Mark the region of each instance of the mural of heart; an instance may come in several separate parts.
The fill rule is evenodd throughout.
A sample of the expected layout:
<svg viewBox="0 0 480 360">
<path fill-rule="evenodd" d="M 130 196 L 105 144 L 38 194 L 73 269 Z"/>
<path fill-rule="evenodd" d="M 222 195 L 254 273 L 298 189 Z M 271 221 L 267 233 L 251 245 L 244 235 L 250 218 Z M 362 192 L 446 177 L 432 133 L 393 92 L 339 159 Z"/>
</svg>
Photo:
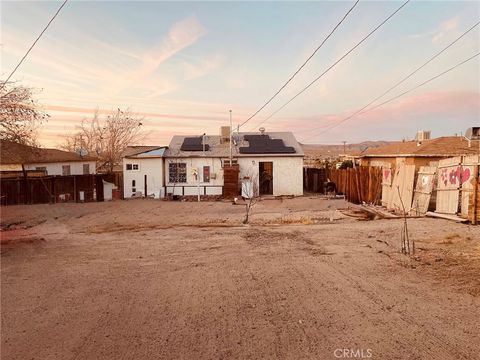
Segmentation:
<svg viewBox="0 0 480 360">
<path fill-rule="evenodd" d="M 460 174 L 461 183 L 463 184 L 470 180 L 470 174 L 471 176 L 470 168 L 466 168 L 462 170 L 460 166 L 459 170 L 461 171 Z"/>
</svg>

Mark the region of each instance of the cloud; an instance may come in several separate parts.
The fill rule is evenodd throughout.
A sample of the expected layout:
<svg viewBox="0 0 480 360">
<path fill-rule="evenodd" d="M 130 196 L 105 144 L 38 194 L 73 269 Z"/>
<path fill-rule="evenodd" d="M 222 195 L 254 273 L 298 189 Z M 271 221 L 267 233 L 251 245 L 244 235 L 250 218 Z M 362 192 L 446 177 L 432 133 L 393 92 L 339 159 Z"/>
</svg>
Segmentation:
<svg viewBox="0 0 480 360">
<path fill-rule="evenodd" d="M 451 128 L 453 133 L 474 124 L 471 123 L 480 117 L 480 111 L 477 105 L 480 101 L 480 93 L 471 91 L 441 91 L 423 93 L 399 100 L 390 104 L 359 116 L 354 117 L 322 135 L 323 130 L 354 113 L 358 109 L 353 109 L 334 114 L 321 114 L 293 119 L 289 118 L 283 118 L 280 124 L 295 124 L 296 133 L 300 141 L 316 134 L 319 136 L 308 140 L 308 143 L 330 138 L 365 140 L 374 138 L 388 140 L 399 139 L 398 131 L 402 131 L 402 137 L 414 134 L 420 127 L 436 125 L 432 130 L 440 131 Z M 434 136 L 441 136 L 439 132 Z"/>
<path fill-rule="evenodd" d="M 458 29 L 459 22 L 459 18 L 460 17 L 456 16 L 452 18 L 445 21 L 440 24 L 439 28 L 436 32 L 434 36 L 432 38 L 432 43 L 436 44 L 437 43 L 441 41 L 448 33 L 455 31 Z"/>
<path fill-rule="evenodd" d="M 213 54 L 203 59 L 196 63 L 192 63 L 186 62 L 183 63 L 184 79 L 190 80 L 202 77 L 212 72 L 220 67 L 224 63 L 225 57 L 221 55 L 217 54 Z"/>
<path fill-rule="evenodd" d="M 134 87 L 148 77 L 158 69 L 161 64 L 182 50 L 193 44 L 206 33 L 206 29 L 199 23 L 197 19 L 193 17 L 189 17 L 173 24 L 168 34 L 156 45 L 140 56 L 140 65 L 133 70 L 125 73 L 120 77 L 116 76 L 117 80 L 113 87 L 117 95 L 126 89 Z M 166 92 L 154 87 L 153 93 L 158 95 Z M 174 89 L 176 86 L 169 85 L 166 89 Z M 108 89 L 112 89 L 111 84 Z"/>
</svg>

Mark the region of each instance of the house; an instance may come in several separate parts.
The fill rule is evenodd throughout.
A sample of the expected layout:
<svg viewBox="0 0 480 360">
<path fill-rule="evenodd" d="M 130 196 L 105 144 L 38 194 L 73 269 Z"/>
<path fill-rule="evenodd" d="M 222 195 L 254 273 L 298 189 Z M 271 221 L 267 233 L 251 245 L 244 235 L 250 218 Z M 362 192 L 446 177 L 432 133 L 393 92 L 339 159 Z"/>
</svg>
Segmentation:
<svg viewBox="0 0 480 360">
<path fill-rule="evenodd" d="M 166 187 L 166 192 L 178 195 L 210 195 L 222 195 L 224 184 L 224 167 L 230 163 L 230 155 L 233 164 L 237 165 L 239 170 L 239 178 L 251 180 L 259 195 L 303 195 L 303 150 L 291 132 L 240 132 L 232 134 L 232 141 L 230 145 L 230 127 L 222 127 L 219 135 L 185 136 L 174 136 L 165 155 Z"/>
<path fill-rule="evenodd" d="M 397 167 L 402 164 L 409 165 L 415 165 L 415 169 L 418 170 L 420 166 L 426 166 L 437 163 L 439 160 L 455 156 L 470 155 L 474 155 L 479 153 L 480 140 L 478 136 L 478 128 L 471 128 L 465 137 L 461 136 L 447 136 L 430 139 L 430 131 L 422 131 L 418 133 L 416 140 L 398 142 L 375 148 L 368 149 L 360 155 L 360 166 L 393 166 Z"/>
<path fill-rule="evenodd" d="M 14 176 L 23 173 L 24 169 L 27 173 L 34 172 L 41 172 L 42 175 L 70 175 L 93 174 L 95 173 L 96 158 L 86 155 L 82 156 L 74 152 L 63 151 L 58 149 L 42 148 L 24 145 L 4 140 L 1 140 L 0 147 L 0 170 L 3 176 L 9 175 Z"/>
<path fill-rule="evenodd" d="M 258 195 L 303 195 L 303 150 L 291 132 L 238 132 L 231 135 L 232 140 L 230 143 L 230 127 L 222 126 L 219 135 L 209 135 L 173 136 L 168 148 L 162 147 L 148 147 L 144 149 L 138 148 L 139 152 L 124 156 L 124 182 L 126 199 L 139 190 L 143 195 L 154 193 L 149 190 L 153 185 L 160 197 L 169 194 L 183 196 L 224 195 L 226 186 L 226 168 L 231 169 L 230 162 L 237 171 L 234 180 L 234 195 L 240 192 L 240 181 L 249 181 Z M 155 179 L 154 184 L 150 185 L 149 179 Z M 146 182 L 148 191 L 143 188 Z M 160 189 L 164 183 L 164 192 Z M 160 171 L 163 163 L 163 173 Z M 141 162 L 150 159 L 150 162 Z M 136 171 L 139 176 L 134 176 Z"/>
<path fill-rule="evenodd" d="M 124 197 L 129 198 L 133 196 L 138 196 L 153 195 L 155 198 L 164 197 L 164 162 L 163 158 L 166 148 L 165 146 L 130 146 L 124 151 L 122 164 L 123 170 L 123 174 Z"/>
</svg>

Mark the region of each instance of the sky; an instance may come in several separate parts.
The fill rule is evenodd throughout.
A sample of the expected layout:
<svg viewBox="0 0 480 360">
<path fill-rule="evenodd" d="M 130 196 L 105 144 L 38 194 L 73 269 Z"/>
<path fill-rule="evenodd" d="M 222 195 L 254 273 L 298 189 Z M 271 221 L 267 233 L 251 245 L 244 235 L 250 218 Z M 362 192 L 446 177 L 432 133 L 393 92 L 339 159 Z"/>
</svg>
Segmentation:
<svg viewBox="0 0 480 360">
<path fill-rule="evenodd" d="M 65 135 L 71 134 L 82 119 L 90 117 L 96 108 L 103 115 L 118 108 L 131 110 L 142 117 L 146 135 L 142 144 L 167 146 L 173 134 L 218 134 L 220 126 L 229 124 L 229 109 L 232 113 L 234 127 L 243 122 L 264 104 L 301 65 L 353 5 L 354 1 L 280 2 L 242 2 L 80 1 L 70 0 L 11 79 L 20 84 L 35 88 L 35 97 L 51 117 L 40 129 L 39 142 L 44 146 L 54 147 L 63 143 Z M 264 120 L 337 60 L 403 3 L 395 1 L 361 1 L 332 36 L 295 78 L 267 107 L 242 127 L 242 131 L 258 130 L 260 124 L 268 131 L 293 131 L 299 141 L 309 143 L 353 143 L 368 140 L 397 140 L 413 138 L 418 130 L 431 130 L 434 137 L 464 132 L 468 127 L 480 125 L 480 56 L 443 76 L 383 106 L 344 122 L 328 131 L 324 131 L 364 106 L 419 66 L 480 20 L 480 3 L 476 1 L 411 1 L 388 22 L 305 92 L 268 120 Z M 1 1 L 0 6 L 1 78 L 6 78 L 62 3 L 55 1 Z M 381 102 L 412 88 L 480 51 L 480 25 L 457 43 L 377 103 Z"/>
</svg>

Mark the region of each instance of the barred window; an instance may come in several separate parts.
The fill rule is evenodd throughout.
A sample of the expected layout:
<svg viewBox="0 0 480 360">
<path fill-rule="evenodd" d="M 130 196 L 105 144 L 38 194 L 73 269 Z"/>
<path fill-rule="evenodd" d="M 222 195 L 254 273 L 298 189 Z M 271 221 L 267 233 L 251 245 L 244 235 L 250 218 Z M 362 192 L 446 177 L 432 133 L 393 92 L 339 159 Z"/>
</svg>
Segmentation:
<svg viewBox="0 0 480 360">
<path fill-rule="evenodd" d="M 169 182 L 172 183 L 186 183 L 187 181 L 186 163 L 169 163 Z"/>
</svg>

